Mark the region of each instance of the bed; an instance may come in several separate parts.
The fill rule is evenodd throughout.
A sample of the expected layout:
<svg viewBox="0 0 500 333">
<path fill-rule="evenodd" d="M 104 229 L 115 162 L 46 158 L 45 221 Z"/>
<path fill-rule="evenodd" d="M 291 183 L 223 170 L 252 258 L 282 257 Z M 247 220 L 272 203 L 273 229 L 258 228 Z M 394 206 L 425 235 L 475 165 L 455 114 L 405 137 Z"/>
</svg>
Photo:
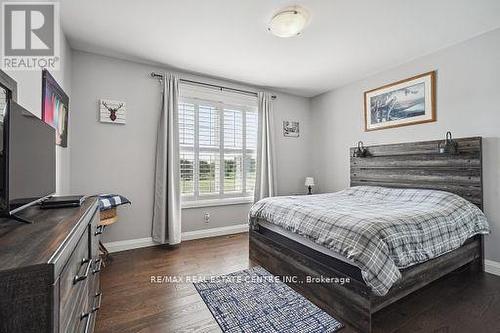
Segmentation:
<svg viewBox="0 0 500 333">
<path fill-rule="evenodd" d="M 373 314 L 412 292 L 465 265 L 478 270 L 483 269 L 483 235 L 489 231 L 482 211 L 482 164 L 481 137 L 457 139 L 458 154 L 439 154 L 437 141 L 432 141 L 375 146 L 368 147 L 368 157 L 354 157 L 351 147 L 351 188 L 337 193 L 303 197 L 270 198 L 255 204 L 251 211 L 250 258 L 275 275 L 299 277 L 289 284 L 323 309 L 362 332 L 371 332 L 371 318 Z M 324 283 L 323 278 L 336 278 L 336 283 Z M 314 277 L 319 283 L 300 283 Z M 359 229 L 354 232 L 345 226 L 353 225 Z M 437 241 L 428 235 L 437 235 Z"/>
</svg>

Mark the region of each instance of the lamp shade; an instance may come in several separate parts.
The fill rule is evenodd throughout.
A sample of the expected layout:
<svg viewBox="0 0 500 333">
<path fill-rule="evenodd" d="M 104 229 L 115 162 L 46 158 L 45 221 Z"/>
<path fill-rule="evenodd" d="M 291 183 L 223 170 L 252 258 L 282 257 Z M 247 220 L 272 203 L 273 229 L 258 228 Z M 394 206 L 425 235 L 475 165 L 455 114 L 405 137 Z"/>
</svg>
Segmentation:
<svg viewBox="0 0 500 333">
<path fill-rule="evenodd" d="M 312 177 L 306 177 L 305 180 L 305 186 L 312 186 L 316 185 L 314 183 L 314 178 Z"/>
</svg>

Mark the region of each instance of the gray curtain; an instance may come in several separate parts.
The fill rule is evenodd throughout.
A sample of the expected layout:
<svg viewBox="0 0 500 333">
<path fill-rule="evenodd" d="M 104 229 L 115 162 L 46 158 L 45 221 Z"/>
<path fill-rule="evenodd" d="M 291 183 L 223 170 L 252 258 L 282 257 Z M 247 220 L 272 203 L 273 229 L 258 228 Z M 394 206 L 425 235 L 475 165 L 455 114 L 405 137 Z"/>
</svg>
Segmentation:
<svg viewBox="0 0 500 333">
<path fill-rule="evenodd" d="M 178 117 L 179 79 L 172 74 L 167 73 L 164 77 L 161 110 L 157 133 L 154 202 L 152 237 L 154 241 L 163 244 L 177 244 L 181 242 L 181 218 L 180 195 L 180 178 Z"/>
<path fill-rule="evenodd" d="M 257 155 L 256 178 L 254 197 L 255 202 L 266 197 L 269 197 L 277 195 L 277 186 L 275 172 L 275 159 L 273 141 L 274 129 L 272 107 L 273 101 L 270 93 L 264 92 L 260 92 L 258 95 L 258 113 L 259 121 Z"/>
</svg>

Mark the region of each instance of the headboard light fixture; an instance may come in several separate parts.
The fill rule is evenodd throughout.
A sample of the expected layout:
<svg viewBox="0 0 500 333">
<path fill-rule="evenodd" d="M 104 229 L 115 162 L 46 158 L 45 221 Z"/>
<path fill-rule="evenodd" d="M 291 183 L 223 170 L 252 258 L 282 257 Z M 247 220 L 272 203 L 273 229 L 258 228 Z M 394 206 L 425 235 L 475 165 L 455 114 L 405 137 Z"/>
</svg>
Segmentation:
<svg viewBox="0 0 500 333">
<path fill-rule="evenodd" d="M 444 154 L 457 154 L 458 152 L 458 146 L 457 141 L 453 140 L 451 131 L 448 131 L 445 137 L 445 141 L 438 144 L 438 149 L 439 153 Z"/>
<path fill-rule="evenodd" d="M 359 141 L 355 150 L 353 154 L 353 157 L 366 157 L 368 152 L 366 148 L 364 146 L 362 141 Z"/>
</svg>

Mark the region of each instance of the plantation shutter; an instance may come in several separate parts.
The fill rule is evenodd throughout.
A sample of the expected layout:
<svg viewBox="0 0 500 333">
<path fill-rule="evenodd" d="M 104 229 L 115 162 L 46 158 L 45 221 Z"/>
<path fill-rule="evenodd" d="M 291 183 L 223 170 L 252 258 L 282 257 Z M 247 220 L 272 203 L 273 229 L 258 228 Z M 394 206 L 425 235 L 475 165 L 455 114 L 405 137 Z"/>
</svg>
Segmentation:
<svg viewBox="0 0 500 333">
<path fill-rule="evenodd" d="M 206 89 L 187 87 L 181 87 L 181 101 L 179 105 L 179 117 L 181 180 L 181 189 L 184 200 L 198 201 L 208 199 L 239 198 L 252 198 L 255 185 L 255 175 L 257 136 L 257 118 L 256 98 L 251 98 L 247 95 L 239 96 Z"/>
</svg>

